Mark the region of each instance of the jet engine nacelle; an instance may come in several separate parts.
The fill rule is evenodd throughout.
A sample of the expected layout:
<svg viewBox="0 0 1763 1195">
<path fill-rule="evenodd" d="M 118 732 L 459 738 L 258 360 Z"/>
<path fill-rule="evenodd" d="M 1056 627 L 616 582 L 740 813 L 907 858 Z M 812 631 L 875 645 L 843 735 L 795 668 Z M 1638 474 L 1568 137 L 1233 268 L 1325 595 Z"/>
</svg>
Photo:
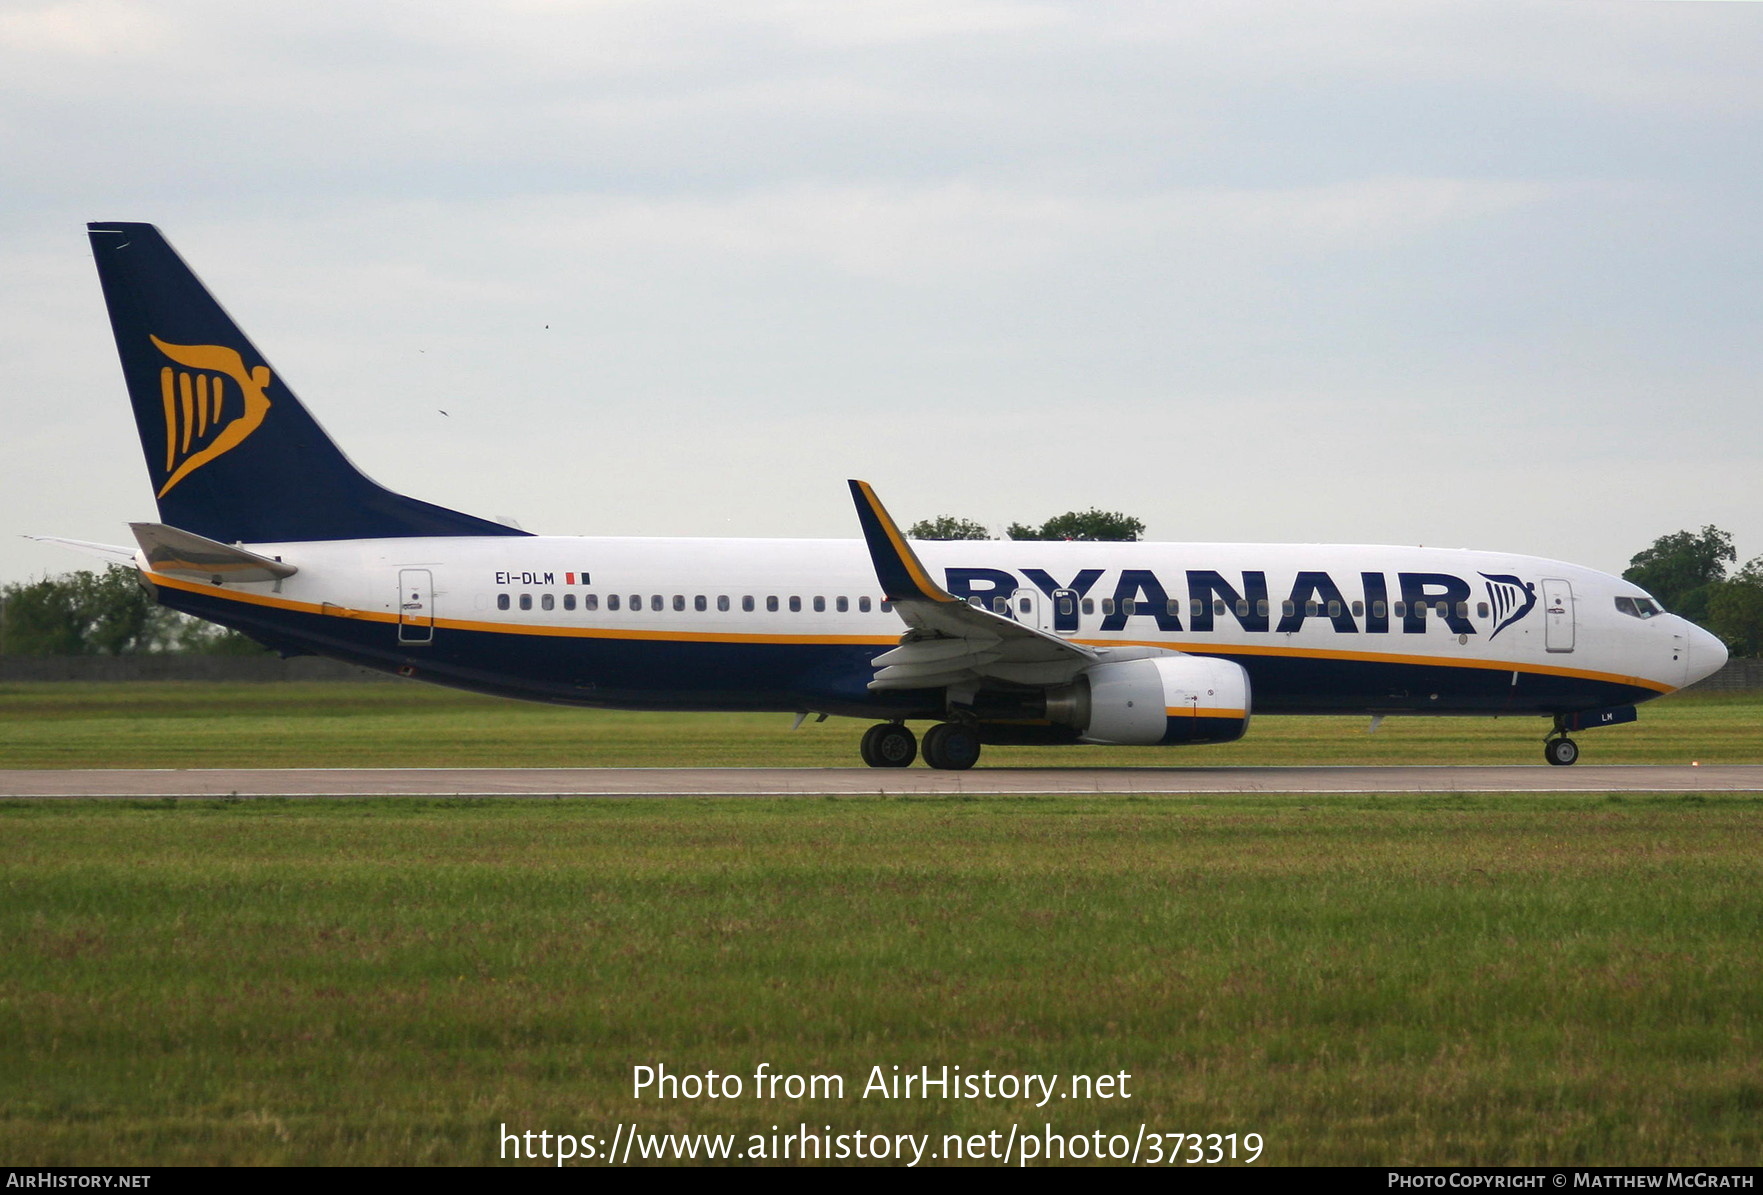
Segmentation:
<svg viewBox="0 0 1763 1195">
<path fill-rule="evenodd" d="M 1148 745 L 1235 741 L 1246 732 L 1250 719 L 1251 699 L 1249 677 L 1243 668 L 1233 662 L 1205 657 L 1172 655 L 1097 664 L 1086 670 L 1069 690 L 1049 697 L 1048 715 L 1077 728 L 1084 741 L 1103 744 Z"/>
</svg>

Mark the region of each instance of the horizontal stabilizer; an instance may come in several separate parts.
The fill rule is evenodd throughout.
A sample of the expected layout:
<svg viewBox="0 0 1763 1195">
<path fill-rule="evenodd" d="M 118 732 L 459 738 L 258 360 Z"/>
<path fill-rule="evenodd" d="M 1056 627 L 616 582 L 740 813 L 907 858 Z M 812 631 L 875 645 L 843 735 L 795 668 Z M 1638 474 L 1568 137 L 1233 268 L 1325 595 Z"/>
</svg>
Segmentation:
<svg viewBox="0 0 1763 1195">
<path fill-rule="evenodd" d="M 129 547 L 51 536 L 27 535 L 23 537 L 40 542 L 54 544 L 107 560 L 114 564 L 130 567 L 135 567 L 135 550 Z"/>
<path fill-rule="evenodd" d="M 156 523 L 131 523 L 131 527 L 152 571 L 217 583 L 232 582 L 257 582 L 277 580 L 294 575 L 296 567 L 236 546 L 220 543 L 178 528 Z"/>
</svg>

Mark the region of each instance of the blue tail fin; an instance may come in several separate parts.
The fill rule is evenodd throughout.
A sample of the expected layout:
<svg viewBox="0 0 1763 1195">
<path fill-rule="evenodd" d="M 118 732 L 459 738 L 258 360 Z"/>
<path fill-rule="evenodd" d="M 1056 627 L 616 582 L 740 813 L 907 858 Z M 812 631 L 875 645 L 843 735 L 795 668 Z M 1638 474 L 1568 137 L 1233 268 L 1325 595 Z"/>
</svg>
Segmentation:
<svg viewBox="0 0 1763 1195">
<path fill-rule="evenodd" d="M 523 535 L 516 529 L 396 494 L 371 481 L 352 465 L 154 227 L 137 223 L 94 223 L 87 226 L 160 514 L 163 523 L 224 543 L 430 536 Z"/>
</svg>

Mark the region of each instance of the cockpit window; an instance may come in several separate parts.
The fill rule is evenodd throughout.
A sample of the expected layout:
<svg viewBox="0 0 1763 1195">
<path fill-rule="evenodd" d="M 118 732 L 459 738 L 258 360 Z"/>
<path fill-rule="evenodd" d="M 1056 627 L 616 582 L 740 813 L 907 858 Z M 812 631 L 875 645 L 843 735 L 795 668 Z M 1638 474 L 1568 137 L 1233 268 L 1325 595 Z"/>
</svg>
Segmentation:
<svg viewBox="0 0 1763 1195">
<path fill-rule="evenodd" d="M 1638 598 L 1619 596 L 1614 599 L 1616 608 L 1621 613 L 1641 619 L 1649 619 L 1665 612 L 1654 599 L 1647 597 Z"/>
</svg>

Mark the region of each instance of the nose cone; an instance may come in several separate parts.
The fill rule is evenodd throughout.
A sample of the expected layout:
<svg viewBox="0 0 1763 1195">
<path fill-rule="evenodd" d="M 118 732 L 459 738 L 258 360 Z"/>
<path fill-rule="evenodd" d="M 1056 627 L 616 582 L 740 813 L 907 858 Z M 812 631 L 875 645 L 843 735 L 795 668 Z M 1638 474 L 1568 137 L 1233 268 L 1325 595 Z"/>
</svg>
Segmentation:
<svg viewBox="0 0 1763 1195">
<path fill-rule="evenodd" d="M 1713 675 L 1726 665 L 1729 658 L 1729 651 L 1721 640 L 1709 632 L 1689 623 L 1685 687 Z"/>
</svg>

